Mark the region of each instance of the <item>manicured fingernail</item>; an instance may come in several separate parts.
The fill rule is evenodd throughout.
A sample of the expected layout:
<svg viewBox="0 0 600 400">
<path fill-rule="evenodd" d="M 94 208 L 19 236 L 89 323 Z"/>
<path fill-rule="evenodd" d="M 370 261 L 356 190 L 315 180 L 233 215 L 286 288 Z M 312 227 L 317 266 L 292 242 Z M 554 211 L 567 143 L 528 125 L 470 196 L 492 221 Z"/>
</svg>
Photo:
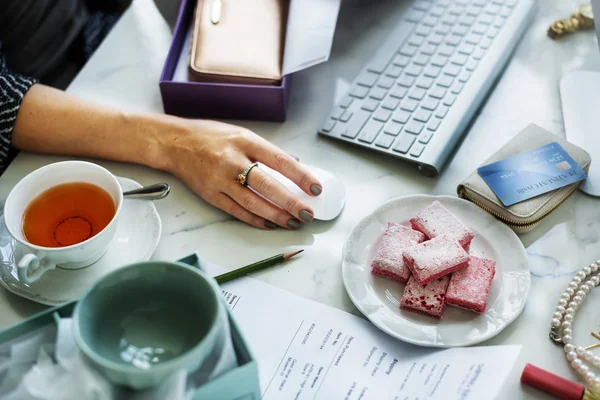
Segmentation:
<svg viewBox="0 0 600 400">
<path fill-rule="evenodd" d="M 274 229 L 278 226 L 276 224 L 268 220 L 265 220 L 264 225 L 267 229 Z"/>
<path fill-rule="evenodd" d="M 289 227 L 292 229 L 297 229 L 301 227 L 302 225 L 300 221 L 296 219 L 289 219 L 287 223 L 288 227 Z"/>
<path fill-rule="evenodd" d="M 312 213 L 311 213 L 307 210 L 301 210 L 299 214 L 300 218 L 305 222 L 310 222 L 312 221 L 314 217 Z"/>
<path fill-rule="evenodd" d="M 316 196 L 320 195 L 322 193 L 322 189 L 319 185 L 315 184 L 312 184 L 310 188 L 312 194 L 313 194 Z"/>
</svg>

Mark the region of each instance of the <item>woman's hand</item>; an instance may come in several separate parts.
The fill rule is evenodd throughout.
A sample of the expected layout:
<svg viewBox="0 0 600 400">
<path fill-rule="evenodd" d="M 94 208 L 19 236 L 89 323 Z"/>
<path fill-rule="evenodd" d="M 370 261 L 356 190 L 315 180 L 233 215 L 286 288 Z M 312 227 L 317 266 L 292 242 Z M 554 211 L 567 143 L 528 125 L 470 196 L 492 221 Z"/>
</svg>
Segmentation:
<svg viewBox="0 0 600 400">
<path fill-rule="evenodd" d="M 167 154 L 169 161 L 166 169 L 180 179 L 206 201 L 239 219 L 261 229 L 273 229 L 279 226 L 289 229 L 296 229 L 313 220 L 313 210 L 294 196 L 276 180 L 258 167 L 253 168 L 248 175 L 247 181 L 252 190 L 235 181 L 245 167 L 254 162 L 260 162 L 279 172 L 295 183 L 306 193 L 313 196 L 318 196 L 322 190 L 321 184 L 292 157 L 267 141 L 247 129 L 219 122 L 202 120 L 203 121 L 190 121 L 186 133 L 176 134 L 170 142 Z"/>
</svg>

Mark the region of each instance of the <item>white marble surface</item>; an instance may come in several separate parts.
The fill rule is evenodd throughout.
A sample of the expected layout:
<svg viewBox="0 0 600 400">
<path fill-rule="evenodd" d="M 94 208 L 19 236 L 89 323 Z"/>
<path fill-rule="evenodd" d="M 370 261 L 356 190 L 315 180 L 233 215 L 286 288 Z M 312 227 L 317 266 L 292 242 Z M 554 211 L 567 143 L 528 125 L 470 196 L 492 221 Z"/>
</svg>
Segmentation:
<svg viewBox="0 0 600 400">
<path fill-rule="evenodd" d="M 330 171 L 340 177 L 346 185 L 348 198 L 345 210 L 336 221 L 316 222 L 297 232 L 278 231 L 264 232 L 245 226 L 207 205 L 171 176 L 137 166 L 106 162 L 99 162 L 117 175 L 131 177 L 144 185 L 165 180 L 173 186 L 172 195 L 156 204 L 163 222 L 163 234 L 154 258 L 173 259 L 196 250 L 205 257 L 228 268 L 234 268 L 272 255 L 289 248 L 306 248 L 304 256 L 281 267 L 257 274 L 257 278 L 300 295 L 357 314 L 343 288 L 340 269 L 342 246 L 351 226 L 385 200 L 408 194 L 455 194 L 456 185 L 487 157 L 526 125 L 533 122 L 558 134 L 563 132 L 558 83 L 560 77 L 568 71 L 578 69 L 600 70 L 600 52 L 593 32 L 577 34 L 560 42 L 553 42 L 545 36 L 547 25 L 556 18 L 568 16 L 579 3 L 575 0 L 539 0 L 540 8 L 538 15 L 453 159 L 444 172 L 437 179 L 423 178 L 413 166 L 320 137 L 315 133 L 337 95 L 356 74 L 392 26 L 405 2 L 399 8 L 397 0 L 380 0 L 376 3 L 368 0 L 346 0 L 343 4 L 330 62 L 296 74 L 287 123 L 240 122 L 304 161 Z M 522 344 L 523 350 L 498 399 L 549 399 L 533 389 L 520 387 L 519 378 L 525 363 L 529 362 L 575 380 L 564 358 L 562 349 L 552 344 L 547 337 L 550 318 L 557 300 L 575 271 L 600 257 L 600 200 L 576 193 L 537 229 L 521 238 L 527 248 L 533 281 L 530 299 L 521 317 L 487 344 Z M 169 29 L 149 0 L 137 0 L 68 90 L 73 93 L 104 103 L 159 112 L 163 111 L 157 82 L 170 39 Z M 4 199 L 14 184 L 30 171 L 59 158 L 21 153 L 0 180 L 0 199 Z M 0 326 L 4 327 L 42 309 L 39 305 L 16 297 L 2 290 L 0 294 Z M 600 329 L 600 312 L 593 308 L 600 300 L 600 288 L 588 297 L 576 325 L 575 340 L 585 345 L 593 343 L 588 331 Z"/>
</svg>

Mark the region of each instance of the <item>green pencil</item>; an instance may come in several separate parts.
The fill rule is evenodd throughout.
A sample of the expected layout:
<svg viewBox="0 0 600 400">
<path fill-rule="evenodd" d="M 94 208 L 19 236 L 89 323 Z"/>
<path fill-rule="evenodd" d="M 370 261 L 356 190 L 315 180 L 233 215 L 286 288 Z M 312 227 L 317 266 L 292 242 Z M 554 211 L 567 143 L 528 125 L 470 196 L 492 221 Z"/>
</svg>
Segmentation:
<svg viewBox="0 0 600 400">
<path fill-rule="evenodd" d="M 300 250 L 293 252 L 280 254 L 234 270 L 215 277 L 214 279 L 220 284 L 245 276 L 251 273 L 259 271 L 273 266 L 284 262 L 305 250 Z"/>
</svg>

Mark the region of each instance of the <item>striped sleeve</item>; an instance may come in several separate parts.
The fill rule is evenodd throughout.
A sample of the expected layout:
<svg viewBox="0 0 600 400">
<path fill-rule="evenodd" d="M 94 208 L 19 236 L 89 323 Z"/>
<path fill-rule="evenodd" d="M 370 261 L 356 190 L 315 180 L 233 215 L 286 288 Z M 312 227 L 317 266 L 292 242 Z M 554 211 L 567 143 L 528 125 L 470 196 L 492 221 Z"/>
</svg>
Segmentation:
<svg viewBox="0 0 600 400">
<path fill-rule="evenodd" d="M 9 160 L 9 153 L 11 150 L 11 137 L 13 128 L 19 108 L 27 90 L 34 84 L 38 82 L 37 79 L 24 76 L 12 73 L 8 68 L 6 61 L 1 52 L 0 54 L 0 174 L 7 167 Z"/>
</svg>

